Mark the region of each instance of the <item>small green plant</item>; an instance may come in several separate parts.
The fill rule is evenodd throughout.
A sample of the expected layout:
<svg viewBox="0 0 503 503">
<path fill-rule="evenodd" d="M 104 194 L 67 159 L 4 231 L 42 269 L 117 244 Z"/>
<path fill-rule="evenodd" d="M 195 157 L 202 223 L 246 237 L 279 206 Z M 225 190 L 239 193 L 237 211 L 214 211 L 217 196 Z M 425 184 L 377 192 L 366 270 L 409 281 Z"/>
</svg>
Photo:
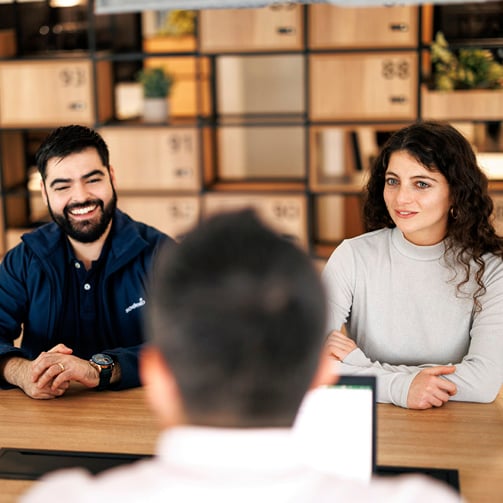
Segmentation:
<svg viewBox="0 0 503 503">
<path fill-rule="evenodd" d="M 170 95 L 171 89 L 174 83 L 174 79 L 173 75 L 167 72 L 161 67 L 157 67 L 155 68 L 144 68 L 137 73 L 137 80 L 143 85 L 143 93 L 145 98 L 164 98 Z"/>
<path fill-rule="evenodd" d="M 477 48 L 468 48 L 460 49 L 457 55 L 451 50 L 442 32 L 437 32 L 435 39 L 430 48 L 431 58 L 434 67 L 433 84 L 436 89 L 448 91 L 462 89 L 503 89 L 503 66 L 494 60 L 494 56 L 489 50 Z"/>
</svg>

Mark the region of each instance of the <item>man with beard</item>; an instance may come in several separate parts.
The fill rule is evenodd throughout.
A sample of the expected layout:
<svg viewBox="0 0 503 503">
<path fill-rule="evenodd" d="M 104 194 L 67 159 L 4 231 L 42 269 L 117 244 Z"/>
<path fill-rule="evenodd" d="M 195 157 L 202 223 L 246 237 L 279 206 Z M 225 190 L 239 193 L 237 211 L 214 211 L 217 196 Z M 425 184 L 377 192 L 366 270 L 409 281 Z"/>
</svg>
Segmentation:
<svg viewBox="0 0 503 503">
<path fill-rule="evenodd" d="M 54 221 L 24 235 L 21 243 L 6 254 L 0 268 L 0 385 L 4 387 L 17 386 L 32 398 L 49 399 L 63 395 L 73 381 L 87 388 L 104 389 L 121 389 L 138 386 L 138 354 L 144 340 L 141 316 L 149 297 L 145 289 L 151 263 L 161 244 L 172 239 L 156 229 L 135 221 L 116 208 L 115 175 L 109 160 L 108 147 L 98 133 L 83 126 L 71 125 L 56 129 L 43 142 L 35 156 L 41 176 L 42 194 Z M 23 330 L 20 348 L 13 345 Z"/>
</svg>

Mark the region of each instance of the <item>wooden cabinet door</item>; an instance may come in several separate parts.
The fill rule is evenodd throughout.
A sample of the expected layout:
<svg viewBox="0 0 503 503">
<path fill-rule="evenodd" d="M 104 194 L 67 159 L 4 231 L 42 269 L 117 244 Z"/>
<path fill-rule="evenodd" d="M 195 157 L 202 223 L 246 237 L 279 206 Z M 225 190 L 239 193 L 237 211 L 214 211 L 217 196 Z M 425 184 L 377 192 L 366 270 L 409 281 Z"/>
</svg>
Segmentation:
<svg viewBox="0 0 503 503">
<path fill-rule="evenodd" d="M 199 191 L 200 187 L 199 152 L 198 130 L 196 128 L 140 127 L 116 128 L 101 128 L 100 133 L 109 146 L 111 161 L 116 173 L 118 190 L 174 190 Z"/>
<path fill-rule="evenodd" d="M 364 8 L 360 7 L 340 7 L 328 5 L 310 5 L 309 10 L 309 47 L 314 48 L 373 48 L 416 47 L 418 42 L 418 7 L 406 6 L 384 6 Z"/>
<path fill-rule="evenodd" d="M 199 19 L 200 47 L 202 52 L 242 52 L 276 50 L 301 50 L 303 41 L 302 12 L 302 5 L 285 4 L 256 9 L 224 9 L 202 10 Z"/>
<path fill-rule="evenodd" d="M 120 195 L 118 201 L 118 207 L 135 219 L 157 228 L 170 236 L 179 242 L 194 226 L 198 224 L 200 216 L 200 197 L 195 195 L 193 196 L 151 196 L 147 197 L 143 196 Z"/>
<path fill-rule="evenodd" d="M 92 64 L 89 60 L 74 60 L 52 61 L 22 61 L 4 62 L 0 64 L 0 125 L 5 127 L 16 126 L 57 126 L 68 123 L 76 123 L 90 125 L 95 123 L 94 102 L 94 90 Z M 110 82 L 99 82 L 99 88 L 107 88 L 111 92 Z"/>
<path fill-rule="evenodd" d="M 342 54 L 321 54 L 311 55 L 309 60 L 310 74 L 310 116 L 312 120 L 388 120 L 392 119 L 413 120 L 417 112 L 417 55 L 413 52 L 394 52 L 390 53 Z"/>
<path fill-rule="evenodd" d="M 305 132 L 303 127 L 292 125 L 293 126 L 221 127 L 217 133 L 217 144 L 219 156 L 218 178 L 222 180 L 246 181 L 253 180 L 283 180 L 288 181 L 301 179 L 305 177 L 304 161 L 305 157 Z"/>
<path fill-rule="evenodd" d="M 246 194 L 226 194 L 215 192 L 203 195 L 203 206 L 202 213 L 204 218 L 220 212 L 233 211 L 247 207 L 254 208 L 265 223 L 281 234 L 297 243 L 304 248 L 308 248 L 307 211 L 307 202 L 305 194 L 287 194 L 283 193 L 271 194 L 250 193 Z"/>
</svg>

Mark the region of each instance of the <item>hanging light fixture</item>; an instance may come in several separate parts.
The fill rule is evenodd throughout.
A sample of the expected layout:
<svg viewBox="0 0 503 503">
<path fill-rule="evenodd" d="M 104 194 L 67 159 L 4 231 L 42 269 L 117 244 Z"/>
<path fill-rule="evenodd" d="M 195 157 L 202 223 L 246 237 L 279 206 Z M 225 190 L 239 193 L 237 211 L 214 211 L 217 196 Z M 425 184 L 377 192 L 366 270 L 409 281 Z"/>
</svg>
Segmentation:
<svg viewBox="0 0 503 503">
<path fill-rule="evenodd" d="M 84 4 L 86 0 L 50 0 L 49 5 L 54 8 L 61 7 L 72 7 Z"/>
</svg>

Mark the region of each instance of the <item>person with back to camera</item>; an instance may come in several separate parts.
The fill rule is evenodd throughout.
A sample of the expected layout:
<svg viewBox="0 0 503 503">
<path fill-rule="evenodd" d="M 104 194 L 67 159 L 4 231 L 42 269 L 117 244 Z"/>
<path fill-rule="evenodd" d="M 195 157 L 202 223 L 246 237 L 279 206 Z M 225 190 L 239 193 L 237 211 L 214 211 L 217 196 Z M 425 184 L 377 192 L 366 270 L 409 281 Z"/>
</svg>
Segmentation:
<svg viewBox="0 0 503 503">
<path fill-rule="evenodd" d="M 146 319 L 149 342 L 142 351 L 140 369 L 147 397 L 163 428 L 155 457 L 93 476 L 82 469 L 60 471 L 35 484 L 21 501 L 25 503 L 48 502 L 61 495 L 75 503 L 86 501 L 157 502 L 281 503 L 386 502 L 458 502 L 459 496 L 448 487 L 420 475 L 372 480 L 368 485 L 321 473 L 305 466 L 296 451 L 292 427 L 302 400 L 309 387 L 335 379 L 328 358 L 323 353 L 326 324 L 326 303 L 320 277 L 311 260 L 302 250 L 263 225 L 250 210 L 216 216 L 205 221 L 176 247 L 165 247 L 154 267 L 152 292 Z"/>
<path fill-rule="evenodd" d="M 477 164 L 473 149 L 463 135 L 447 123 L 417 122 L 394 133 L 384 145 L 371 170 L 364 207 L 364 217 L 367 233 L 340 243 L 323 269 L 323 279 L 328 291 L 329 307 L 329 334 L 327 345 L 332 356 L 339 361 L 340 372 L 351 374 L 376 374 L 378 378 L 378 401 L 421 410 L 441 406 L 450 400 L 478 402 L 491 402 L 497 397 L 503 381 L 503 238 L 497 235 L 492 223 L 493 204 L 488 192 L 488 180 Z"/>
<path fill-rule="evenodd" d="M 0 266 L 0 387 L 18 386 L 31 398 L 48 399 L 64 395 L 71 382 L 78 382 L 81 386 L 98 389 L 122 389 L 139 385 L 138 354 L 143 341 L 141 315 L 148 298 L 145 291 L 146 276 L 155 253 L 164 241 L 174 242 L 158 230 L 133 220 L 116 208 L 115 173 L 109 161 L 108 147 L 99 134 L 83 126 L 72 125 L 58 128 L 49 134 L 36 153 L 37 166 L 41 175 L 41 191 L 53 221 L 22 237 L 22 242 L 6 254 Z M 23 329 L 21 348 L 13 345 L 21 333 Z"/>
</svg>

